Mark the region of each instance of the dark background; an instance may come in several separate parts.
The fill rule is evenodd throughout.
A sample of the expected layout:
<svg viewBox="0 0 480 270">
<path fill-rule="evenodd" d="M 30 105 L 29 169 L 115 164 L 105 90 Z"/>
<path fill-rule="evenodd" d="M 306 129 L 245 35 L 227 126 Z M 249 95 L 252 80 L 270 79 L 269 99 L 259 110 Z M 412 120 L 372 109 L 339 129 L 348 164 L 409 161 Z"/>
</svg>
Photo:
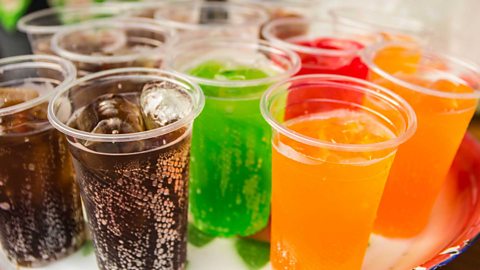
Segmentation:
<svg viewBox="0 0 480 270">
<path fill-rule="evenodd" d="M 25 34 L 18 32 L 7 32 L 0 26 L 0 58 L 11 56 L 31 53 L 30 46 L 29 46 L 27 38 Z M 49 7 L 46 0 L 32 0 L 32 4 L 29 6 L 28 13 Z"/>
<path fill-rule="evenodd" d="M 459 256 L 458 258 L 448 265 L 440 269 L 443 270 L 480 270 L 480 242 L 477 241 L 474 245 L 467 250 L 467 252 Z"/>
</svg>

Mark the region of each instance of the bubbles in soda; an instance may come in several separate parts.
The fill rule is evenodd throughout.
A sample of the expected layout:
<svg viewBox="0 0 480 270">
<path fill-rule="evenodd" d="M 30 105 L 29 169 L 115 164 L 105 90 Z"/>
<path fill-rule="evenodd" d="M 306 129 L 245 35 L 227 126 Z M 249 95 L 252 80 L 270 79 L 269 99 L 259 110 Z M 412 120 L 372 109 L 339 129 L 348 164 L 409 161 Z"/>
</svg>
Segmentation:
<svg viewBox="0 0 480 270">
<path fill-rule="evenodd" d="M 188 198 L 187 186 L 189 167 L 190 139 L 189 128 L 185 126 L 169 133 L 148 139 L 142 139 L 126 142 L 79 141 L 84 147 L 75 143 L 70 145 L 76 171 L 87 213 L 97 255 L 99 269 L 138 269 L 169 270 L 186 269 L 186 237 Z M 131 88 L 134 83 L 137 87 L 130 92 L 102 95 L 74 113 L 69 121 L 71 127 L 94 133 L 111 134 L 135 133 L 166 125 L 176 121 L 188 114 L 192 107 L 192 101 L 184 89 L 168 81 L 142 82 L 128 79 L 128 84 L 122 81 L 122 89 Z"/>
<path fill-rule="evenodd" d="M 38 266 L 65 256 L 79 248 L 85 239 L 84 226 L 78 187 L 74 181 L 71 160 L 68 154 L 64 137 L 49 125 L 46 112 L 47 104 L 44 103 L 25 110 L 0 116 L 0 174 L 0 240 L 3 250 L 11 261 L 22 266 Z M 53 86 L 49 84 L 39 84 L 28 83 L 7 88 L 0 88 L 0 109 L 18 105 L 41 96 Z"/>
</svg>

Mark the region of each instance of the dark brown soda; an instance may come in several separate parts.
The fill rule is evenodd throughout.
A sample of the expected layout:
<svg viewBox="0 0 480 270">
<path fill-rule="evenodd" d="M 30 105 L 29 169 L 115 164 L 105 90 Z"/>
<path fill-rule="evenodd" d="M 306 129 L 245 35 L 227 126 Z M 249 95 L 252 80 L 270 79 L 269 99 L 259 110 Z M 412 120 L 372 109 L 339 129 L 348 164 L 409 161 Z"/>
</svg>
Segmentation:
<svg viewBox="0 0 480 270">
<path fill-rule="evenodd" d="M 189 168 L 190 137 L 188 129 L 183 128 L 167 135 L 148 140 L 139 146 L 124 147 L 120 145 L 118 149 L 130 149 L 149 148 L 153 145 L 172 141 L 166 147 L 134 153 L 100 153 L 87 148 L 79 143 L 71 143 L 70 148 L 87 213 L 97 255 L 97 261 L 100 269 L 158 270 L 185 269 L 186 255 L 186 237 L 188 200 L 187 183 Z M 88 148 L 102 149 L 113 149 L 108 146 L 92 145 Z M 132 145 L 138 142 L 123 143 Z"/>
<path fill-rule="evenodd" d="M 38 266 L 63 257 L 75 251 L 85 242 L 85 231 L 78 185 L 75 183 L 73 169 L 65 137 L 48 124 L 45 113 L 45 104 L 32 109 L 7 116 L 0 117 L 0 240 L 3 250 L 12 262 L 22 266 Z"/>
</svg>

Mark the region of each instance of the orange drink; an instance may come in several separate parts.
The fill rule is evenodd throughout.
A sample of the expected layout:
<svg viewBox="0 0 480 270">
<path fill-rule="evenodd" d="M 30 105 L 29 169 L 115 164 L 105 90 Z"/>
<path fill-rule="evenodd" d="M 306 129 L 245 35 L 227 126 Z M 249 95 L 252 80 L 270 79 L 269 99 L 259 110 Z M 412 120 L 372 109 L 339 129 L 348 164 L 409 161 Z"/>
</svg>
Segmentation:
<svg viewBox="0 0 480 270">
<path fill-rule="evenodd" d="M 272 86 L 263 96 L 261 107 L 263 116 L 273 128 L 272 179 L 271 263 L 274 269 L 328 269 L 345 270 L 360 269 L 373 225 L 376 213 L 396 150 L 397 146 L 407 140 L 415 132 L 416 122 L 414 111 L 403 99 L 387 90 L 359 79 L 336 75 L 307 75 L 293 78 Z M 301 96 L 307 91 L 309 96 L 294 103 L 286 103 L 287 96 L 292 93 Z M 285 112 L 292 110 L 298 112 L 295 118 L 285 118 Z"/>
<path fill-rule="evenodd" d="M 411 43 L 388 43 L 371 47 L 364 53 L 363 58 L 370 68 L 369 80 L 394 91 L 410 103 L 417 115 L 418 129 L 413 138 L 400 147 L 387 182 L 375 225 L 374 232 L 387 237 L 400 238 L 411 238 L 421 233 L 428 223 L 432 208 L 447 175 L 449 168 L 475 110 L 480 93 L 476 89 L 480 82 L 476 68 L 452 58 L 424 50 Z"/>
</svg>

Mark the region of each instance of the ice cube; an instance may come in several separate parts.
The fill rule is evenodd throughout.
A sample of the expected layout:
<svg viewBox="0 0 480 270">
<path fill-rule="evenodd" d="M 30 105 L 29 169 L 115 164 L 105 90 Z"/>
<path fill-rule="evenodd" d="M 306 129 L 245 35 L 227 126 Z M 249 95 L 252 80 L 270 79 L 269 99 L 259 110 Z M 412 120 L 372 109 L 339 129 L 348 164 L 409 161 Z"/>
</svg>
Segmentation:
<svg viewBox="0 0 480 270">
<path fill-rule="evenodd" d="M 141 111 L 139 106 L 122 95 L 108 94 L 99 97 L 94 101 L 82 109 L 80 113 L 75 116 L 74 122 L 71 126 L 84 131 L 96 133 L 110 134 L 129 133 L 140 132 L 145 130 Z"/>
<path fill-rule="evenodd" d="M 19 87 L 10 87 L 8 88 L 0 88 L 0 108 L 3 108 L 19 104 L 24 102 L 35 98 L 39 96 L 39 93 L 34 89 Z"/>
<path fill-rule="evenodd" d="M 142 151 L 144 147 L 144 141 L 120 142 L 104 142 L 86 141 L 84 144 L 86 147 L 96 151 L 110 153 L 127 153 L 138 152 Z M 110 134 L 133 133 L 137 131 L 130 123 L 119 118 L 115 117 L 113 118 L 105 119 L 100 121 L 92 131 L 92 133 Z"/>
<path fill-rule="evenodd" d="M 141 94 L 140 99 L 141 108 L 144 119 L 145 125 L 147 129 L 152 129 L 168 125 L 169 124 L 175 122 L 184 117 L 191 111 L 191 106 L 192 102 L 191 99 L 182 87 L 168 81 L 156 81 L 158 82 L 147 83 L 144 87 Z"/>
<path fill-rule="evenodd" d="M 43 129 L 48 126 L 47 115 L 47 102 L 34 107 L 18 112 L 0 117 L 0 134 L 15 133 L 23 133 Z M 16 87 L 0 88 L 0 109 L 3 108 L 16 105 L 38 97 L 44 92 L 50 89 L 46 86 L 54 87 L 47 83 L 44 90 L 41 85 L 36 85 L 31 83 L 27 83 Z"/>
<path fill-rule="evenodd" d="M 111 134 L 133 133 L 137 132 L 134 127 L 130 123 L 119 118 L 115 117 L 116 118 L 111 118 L 103 120 L 100 121 L 92 131 L 92 133 Z"/>
<path fill-rule="evenodd" d="M 81 109 L 79 113 L 75 114 L 69 125 L 75 128 L 92 133 L 107 134 L 120 134 L 140 132 L 144 131 L 144 125 L 140 107 L 138 103 L 138 96 L 127 94 L 128 95 L 107 94 L 99 97 L 89 104 Z M 144 147 L 143 141 L 123 142 L 110 142 L 84 141 L 83 144 L 88 148 L 97 151 L 107 153 L 128 153 L 142 151 Z"/>
</svg>

